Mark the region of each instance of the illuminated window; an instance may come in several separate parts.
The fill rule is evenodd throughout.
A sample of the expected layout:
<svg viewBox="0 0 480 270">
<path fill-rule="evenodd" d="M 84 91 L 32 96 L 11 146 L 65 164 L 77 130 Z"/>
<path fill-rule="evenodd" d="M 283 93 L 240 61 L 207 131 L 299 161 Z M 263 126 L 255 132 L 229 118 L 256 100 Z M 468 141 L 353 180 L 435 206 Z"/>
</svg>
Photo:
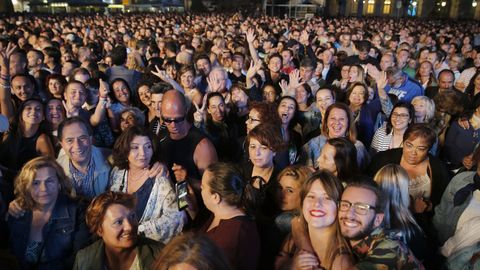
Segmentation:
<svg viewBox="0 0 480 270">
<path fill-rule="evenodd" d="M 383 14 L 390 14 L 391 5 L 391 1 L 390 0 L 386 0 L 384 3 L 383 10 Z"/>
<path fill-rule="evenodd" d="M 373 0 L 368 0 L 367 9 L 367 14 L 371 14 L 375 12 L 374 11 L 375 1 Z"/>
<path fill-rule="evenodd" d="M 360 0 L 353 0 L 351 8 L 352 12 L 352 13 L 356 14 L 358 10 L 358 1 L 362 1 Z"/>
</svg>

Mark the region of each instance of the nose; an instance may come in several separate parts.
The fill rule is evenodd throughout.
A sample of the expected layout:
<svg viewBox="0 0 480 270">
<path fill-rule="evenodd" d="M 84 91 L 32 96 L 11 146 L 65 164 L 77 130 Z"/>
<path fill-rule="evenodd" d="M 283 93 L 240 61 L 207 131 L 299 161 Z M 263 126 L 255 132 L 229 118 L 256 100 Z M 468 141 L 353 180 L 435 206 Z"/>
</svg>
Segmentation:
<svg viewBox="0 0 480 270">
<path fill-rule="evenodd" d="M 145 154 L 145 149 L 142 147 L 140 147 L 138 151 L 138 155 L 140 156 L 144 156 Z"/>
<path fill-rule="evenodd" d="M 46 191 L 47 189 L 47 187 L 45 182 L 41 182 L 39 186 L 39 190 L 42 191 Z"/>
<path fill-rule="evenodd" d="M 133 226 L 132 225 L 133 221 L 132 223 L 132 220 L 127 218 L 123 224 L 123 230 L 126 231 L 131 231 Z"/>
</svg>

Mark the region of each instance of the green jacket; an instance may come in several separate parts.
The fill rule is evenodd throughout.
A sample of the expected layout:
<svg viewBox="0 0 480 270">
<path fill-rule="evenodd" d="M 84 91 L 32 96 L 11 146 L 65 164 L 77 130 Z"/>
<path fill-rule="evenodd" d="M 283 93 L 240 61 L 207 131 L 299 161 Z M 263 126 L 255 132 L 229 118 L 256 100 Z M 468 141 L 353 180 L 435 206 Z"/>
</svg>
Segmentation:
<svg viewBox="0 0 480 270">
<path fill-rule="evenodd" d="M 105 257 L 104 252 L 104 243 L 102 239 L 79 251 L 76 256 L 75 262 L 73 268 L 75 270 L 97 270 L 104 269 L 104 261 Z M 136 248 L 141 270 L 142 269 L 150 269 L 154 262 L 161 249 L 163 248 L 163 244 L 160 243 L 147 238 L 143 238 L 139 237 Z"/>
</svg>

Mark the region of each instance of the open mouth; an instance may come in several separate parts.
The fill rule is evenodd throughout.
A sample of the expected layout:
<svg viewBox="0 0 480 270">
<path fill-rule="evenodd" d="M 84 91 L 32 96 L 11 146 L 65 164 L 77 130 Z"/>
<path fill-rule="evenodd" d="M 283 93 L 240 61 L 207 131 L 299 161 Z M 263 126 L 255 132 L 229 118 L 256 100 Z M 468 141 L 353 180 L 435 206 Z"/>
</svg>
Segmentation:
<svg viewBox="0 0 480 270">
<path fill-rule="evenodd" d="M 342 219 L 342 224 L 349 228 L 356 228 L 360 226 L 361 225 L 360 222 L 354 220 L 348 219 Z"/>
<path fill-rule="evenodd" d="M 313 217 L 323 217 L 327 214 L 323 211 L 319 210 L 313 210 L 309 211 L 309 214 Z"/>
</svg>

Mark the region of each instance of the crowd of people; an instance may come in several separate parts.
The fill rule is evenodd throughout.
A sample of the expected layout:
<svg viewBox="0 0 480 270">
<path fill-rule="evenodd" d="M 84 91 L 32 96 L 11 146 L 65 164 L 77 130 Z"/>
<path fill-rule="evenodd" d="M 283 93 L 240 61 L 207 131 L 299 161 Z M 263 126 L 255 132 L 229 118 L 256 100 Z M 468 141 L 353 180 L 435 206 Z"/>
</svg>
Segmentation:
<svg viewBox="0 0 480 270">
<path fill-rule="evenodd" d="M 110 15 L 90 14 L 47 15 L 25 14 L 0 18 L 0 181 L 0 263 L 12 269 L 396 269 L 480 269 L 480 54 L 479 23 L 379 18 L 313 18 L 302 20 L 272 17 L 250 17 L 239 14 L 186 14 L 122 13 Z"/>
</svg>

